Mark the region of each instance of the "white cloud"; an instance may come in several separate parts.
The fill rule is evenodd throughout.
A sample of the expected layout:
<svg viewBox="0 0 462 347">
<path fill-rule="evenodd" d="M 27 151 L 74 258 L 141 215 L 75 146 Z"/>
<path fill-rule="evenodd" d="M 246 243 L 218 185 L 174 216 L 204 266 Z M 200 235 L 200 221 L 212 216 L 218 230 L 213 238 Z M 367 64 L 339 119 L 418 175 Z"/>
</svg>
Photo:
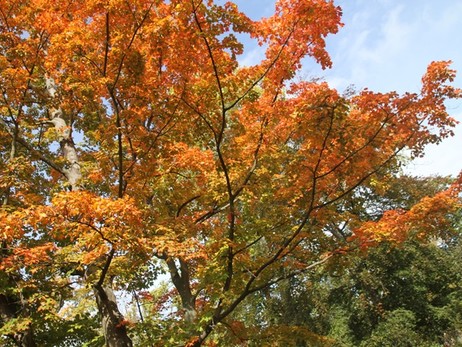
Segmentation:
<svg viewBox="0 0 462 347">
<path fill-rule="evenodd" d="M 389 14 L 387 14 L 385 22 L 381 25 L 377 40 L 373 43 L 372 47 L 364 46 L 362 48 L 358 53 L 360 60 L 366 63 L 371 64 L 384 63 L 396 57 L 404 48 L 408 46 L 410 35 L 412 31 L 412 26 L 408 23 L 404 22 L 401 18 L 404 6 L 400 5 L 391 10 Z"/>
<path fill-rule="evenodd" d="M 444 140 L 438 145 L 429 145 L 426 150 L 424 158 L 419 158 L 410 163 L 406 171 L 408 173 L 421 176 L 435 175 L 439 174 L 444 176 L 449 175 L 457 176 L 462 169 L 461 151 L 462 149 L 462 126 L 460 123 L 455 129 L 456 136 Z M 462 119 L 462 113 L 457 118 Z"/>
<path fill-rule="evenodd" d="M 420 79 L 429 63 L 434 60 L 453 60 L 453 67 L 462 74 L 462 1 L 441 0 L 437 2 L 432 0 L 409 0 L 405 2 L 396 0 L 376 1 L 350 0 L 339 0 L 340 5 L 343 5 L 345 26 L 336 37 L 329 40 L 328 46 L 332 54 L 335 68 L 325 73 L 327 79 L 332 86 L 341 90 L 352 84 L 358 88 L 367 87 L 373 90 L 382 91 L 396 90 L 400 92 L 409 91 L 418 91 L 420 87 Z M 409 168 L 410 172 L 420 175 L 439 174 L 456 176 L 462 168 L 462 124 L 455 129 L 455 136 L 444 140 L 441 144 L 428 146 L 425 157 L 417 159 Z M 462 122 L 462 101 L 450 102 L 449 112 L 458 120 Z M 460 88 L 462 79 L 459 75 L 454 84 Z"/>
<path fill-rule="evenodd" d="M 238 59 L 241 66 L 251 66 L 255 65 L 259 63 L 264 59 L 265 55 L 265 48 L 260 46 L 256 45 L 257 46 L 250 49 L 244 51 L 246 52 Z"/>
<path fill-rule="evenodd" d="M 430 62 L 436 60 L 453 60 L 453 67 L 462 75 L 462 1 L 447 0 L 337 0 L 334 2 L 345 10 L 343 20 L 345 25 L 338 34 L 328 38 L 327 47 L 332 57 L 334 66 L 332 70 L 323 71 L 310 60 L 304 60 L 304 69 L 298 76 L 315 76 L 322 77 L 329 82 L 331 86 L 341 91 L 351 85 L 359 89 L 364 87 L 383 92 L 392 90 L 418 92 L 420 88 L 420 80 Z M 462 125 L 455 129 L 455 137 L 445 140 L 438 146 L 429 146 L 426 157 L 418 160 L 411 166 L 416 174 L 457 174 L 462 167 Z M 243 4 L 242 10 L 253 10 L 252 18 L 270 14 L 272 10 L 273 0 L 238 0 Z M 254 65 L 264 57 L 264 49 L 255 45 L 247 47 L 248 51 L 239 61 L 245 65 Z M 462 122 L 462 100 L 452 103 L 450 113 L 455 114 L 455 118 Z M 458 76 L 455 82 L 456 86 L 462 87 L 462 76 Z"/>
</svg>

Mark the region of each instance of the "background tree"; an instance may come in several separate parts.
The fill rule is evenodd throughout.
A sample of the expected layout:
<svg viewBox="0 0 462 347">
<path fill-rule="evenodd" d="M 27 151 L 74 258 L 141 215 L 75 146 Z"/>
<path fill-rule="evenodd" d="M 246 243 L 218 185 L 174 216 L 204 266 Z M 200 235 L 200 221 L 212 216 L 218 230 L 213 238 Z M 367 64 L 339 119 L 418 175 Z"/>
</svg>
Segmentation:
<svg viewBox="0 0 462 347">
<path fill-rule="evenodd" d="M 5 342 L 22 346 L 37 346 L 40 329 L 68 324 L 78 329 L 81 319 L 99 320 L 107 346 L 131 346 L 144 338 L 152 344 L 198 346 L 214 339 L 208 337 L 217 328 L 227 335 L 230 316 L 251 294 L 271 289 L 275 284 L 328 262 L 352 247 L 367 247 L 380 240 L 401 241 L 410 233 L 431 233 L 444 227 L 447 214 L 458 208 L 458 182 L 447 190 L 419 202 L 407 212 L 399 210 L 386 212 L 378 221 L 365 221 L 344 207 L 352 193 L 369 189 L 399 165 L 398 155 L 406 149 L 418 157 L 426 146 L 450 135 L 455 122 L 446 111 L 444 101 L 461 96 L 459 90 L 450 85 L 455 73 L 446 61 L 429 64 L 420 93 L 374 93 L 367 90 L 345 97 L 321 81 L 293 82 L 303 57 L 310 56 L 325 68 L 331 64 L 323 38 L 339 29 L 341 10 L 331 1 L 279 0 L 273 16 L 252 22 L 234 3 L 216 4 L 212 1 L 64 1 L 0 1 L 0 84 L 1 88 L 0 117 L 2 177 L 1 185 L 2 289 L 0 304 Z M 158 293 L 157 302 L 138 310 L 139 319 L 146 323 L 133 327 L 117 306 L 116 290 L 131 293 L 138 304 L 140 292 L 152 287 L 160 263 L 169 272 L 172 287 Z M 266 48 L 266 57 L 256 66 L 239 66 L 238 56 L 244 51 L 237 34 L 246 34 Z M 333 237 L 332 223 L 341 228 L 347 222 L 353 238 Z M 86 337 L 99 338 L 89 324 L 84 330 Z M 180 309 L 166 312 L 164 303 L 171 307 L 178 301 Z M 158 335 L 163 324 L 168 324 L 167 336 Z"/>
<path fill-rule="evenodd" d="M 310 273 L 294 277 L 275 286 L 270 293 L 255 295 L 240 309 L 235 313 L 248 329 L 255 329 L 254 334 L 245 333 L 240 337 L 256 345 L 265 339 L 285 345 L 284 337 L 298 333 L 298 339 L 292 339 L 296 346 L 328 345 L 337 346 L 457 346 L 457 338 L 460 333 L 460 270 L 458 258 L 460 254 L 460 212 L 456 212 L 449 225 L 427 240 L 411 235 L 406 241 L 398 245 L 393 242 L 383 242 L 367 251 L 351 252 L 339 262 L 323 266 Z M 404 176 L 388 179 L 389 189 L 372 189 L 362 194 L 356 194 L 350 198 L 351 213 L 358 213 L 366 220 L 379 219 L 384 212 L 391 208 L 409 209 L 416 201 L 445 189 L 452 179 L 440 177 L 420 178 Z M 255 309 L 254 316 L 246 313 Z M 349 230 L 344 230 L 346 238 Z M 273 329 L 275 325 L 280 329 Z"/>
</svg>

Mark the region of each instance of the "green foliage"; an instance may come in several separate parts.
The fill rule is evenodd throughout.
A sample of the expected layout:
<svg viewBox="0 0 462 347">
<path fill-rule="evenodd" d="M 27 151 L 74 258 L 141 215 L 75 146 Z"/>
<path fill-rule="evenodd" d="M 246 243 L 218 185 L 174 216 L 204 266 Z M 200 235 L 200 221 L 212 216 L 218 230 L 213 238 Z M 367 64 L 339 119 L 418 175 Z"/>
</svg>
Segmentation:
<svg viewBox="0 0 462 347">
<path fill-rule="evenodd" d="M 399 245 L 384 242 L 371 249 L 349 253 L 341 262 L 330 262 L 313 272 L 297 276 L 273 286 L 270 291 L 255 294 L 234 317 L 243 321 L 248 327 L 256 327 L 261 331 L 276 325 L 305 327 L 314 335 L 324 337 L 330 341 L 330 345 L 338 347 L 398 346 L 425 347 L 457 346 L 462 335 L 462 266 L 460 262 L 462 254 L 462 241 L 459 235 L 459 218 L 456 214 L 449 230 L 441 230 L 441 234 L 426 242 L 411 238 Z M 352 212 L 361 212 L 363 218 L 374 218 L 388 208 L 408 208 L 415 200 L 443 189 L 451 181 L 446 178 L 412 178 L 407 176 L 394 180 L 394 185 L 382 194 L 370 191 L 363 195 L 352 196 Z M 313 346 L 313 342 L 300 338 L 297 346 Z"/>
<path fill-rule="evenodd" d="M 415 333 L 424 341 L 431 343 L 442 343 L 445 332 L 453 328 L 455 322 L 449 320 L 452 303 L 451 296 L 461 291 L 460 286 L 455 284 L 459 277 L 460 267 L 452 261 L 452 249 L 443 248 L 433 244 L 423 245 L 413 242 L 407 242 L 399 248 L 388 245 L 383 245 L 377 249 L 370 252 L 366 258 L 356 260 L 351 269 L 346 273 L 331 294 L 331 299 L 344 307 L 350 314 L 349 326 L 356 342 L 367 340 L 370 335 L 374 336 L 380 332 L 380 336 L 384 335 L 386 331 L 391 330 L 386 334 L 393 334 L 393 329 L 392 323 L 404 315 L 400 314 L 395 317 L 394 312 L 405 311 L 412 315 L 413 327 L 408 329 L 411 338 Z"/>
<path fill-rule="evenodd" d="M 370 338 L 362 342 L 360 346 L 363 347 L 411 347 L 424 346 L 423 342 L 419 336 L 415 331 L 416 325 L 416 319 L 413 312 L 403 309 L 397 309 L 397 310 L 390 312 L 384 320 L 377 325 Z"/>
</svg>

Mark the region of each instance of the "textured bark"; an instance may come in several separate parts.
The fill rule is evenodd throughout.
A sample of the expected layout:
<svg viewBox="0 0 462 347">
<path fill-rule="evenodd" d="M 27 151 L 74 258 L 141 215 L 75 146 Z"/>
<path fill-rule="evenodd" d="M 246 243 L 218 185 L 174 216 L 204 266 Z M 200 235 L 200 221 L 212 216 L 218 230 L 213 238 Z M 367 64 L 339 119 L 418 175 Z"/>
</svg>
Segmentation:
<svg viewBox="0 0 462 347">
<path fill-rule="evenodd" d="M 94 287 L 94 292 L 96 301 L 101 319 L 105 340 L 108 347 L 132 347 L 132 341 L 128 336 L 123 315 L 119 311 L 113 290 L 108 286 L 103 285 L 105 276 L 110 265 L 111 255 L 108 259 L 107 266 L 101 275 L 100 281 Z M 72 136 L 71 125 L 67 124 L 62 110 L 59 106 L 50 109 L 49 123 L 52 123 L 58 135 L 58 140 L 64 157 L 68 165 L 61 170 L 65 175 L 72 191 L 81 190 L 80 182 L 82 175 L 77 151 Z M 46 76 L 46 88 L 53 104 L 59 104 L 57 97 L 57 86 L 52 78 Z"/>
<path fill-rule="evenodd" d="M 111 347 L 132 347 L 133 345 L 131 340 L 128 336 L 123 315 L 120 312 L 117 305 L 115 296 L 113 291 L 110 287 L 98 285 L 94 287 L 94 291 L 98 308 L 100 314 L 106 342 L 106 346 Z"/>
<path fill-rule="evenodd" d="M 182 306 L 185 311 L 185 320 L 190 323 L 194 322 L 197 316 L 195 305 L 195 297 L 192 293 L 190 285 L 190 281 L 189 270 L 187 263 L 181 260 L 179 261 L 180 267 L 180 273 L 177 266 L 172 258 L 168 258 L 167 263 L 172 281 L 178 292 L 180 296 L 182 302 Z"/>
<path fill-rule="evenodd" d="M 63 117 L 63 113 L 62 109 L 58 107 L 59 108 L 51 108 L 50 113 L 50 118 L 49 122 L 53 125 L 58 135 L 58 139 L 63 155 L 67 162 L 67 167 L 63 168 L 63 171 L 70 185 L 71 190 L 75 191 L 80 189 L 79 183 L 81 179 L 81 170 L 75 145 L 72 138 L 71 125 L 68 125 Z M 54 102 L 56 98 L 56 86 L 54 80 L 48 77 L 46 79 L 46 85 L 48 93 Z"/>
</svg>

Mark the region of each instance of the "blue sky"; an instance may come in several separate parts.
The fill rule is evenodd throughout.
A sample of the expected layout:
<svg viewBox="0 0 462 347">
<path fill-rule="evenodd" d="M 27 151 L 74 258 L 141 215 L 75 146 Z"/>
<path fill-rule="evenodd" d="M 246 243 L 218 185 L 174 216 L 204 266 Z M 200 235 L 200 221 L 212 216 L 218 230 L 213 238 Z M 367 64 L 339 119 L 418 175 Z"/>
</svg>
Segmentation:
<svg viewBox="0 0 462 347">
<path fill-rule="evenodd" d="M 333 61 L 333 69 L 322 71 L 313 61 L 306 60 L 300 76 L 305 78 L 322 77 L 340 91 L 351 85 L 358 89 L 367 87 L 372 90 L 385 92 L 390 90 L 417 92 L 420 88 L 420 80 L 430 62 L 436 60 L 453 60 L 453 67 L 460 73 L 455 82 L 457 87 L 462 87 L 462 0 L 335 0 L 336 4 L 342 7 L 344 26 L 337 35 L 328 38 L 327 46 Z M 457 175 L 462 168 L 462 124 L 456 128 L 456 136 L 446 140 L 438 146 L 428 147 L 426 157 L 410 165 L 409 170 L 415 175 L 444 174 Z M 274 6 L 274 0 L 237 0 L 240 9 L 255 19 L 272 14 Z M 242 59 L 245 63 L 257 62 L 263 55 L 261 47 L 250 46 Z M 456 119 L 462 122 L 462 100 L 449 103 L 450 112 Z"/>
</svg>

